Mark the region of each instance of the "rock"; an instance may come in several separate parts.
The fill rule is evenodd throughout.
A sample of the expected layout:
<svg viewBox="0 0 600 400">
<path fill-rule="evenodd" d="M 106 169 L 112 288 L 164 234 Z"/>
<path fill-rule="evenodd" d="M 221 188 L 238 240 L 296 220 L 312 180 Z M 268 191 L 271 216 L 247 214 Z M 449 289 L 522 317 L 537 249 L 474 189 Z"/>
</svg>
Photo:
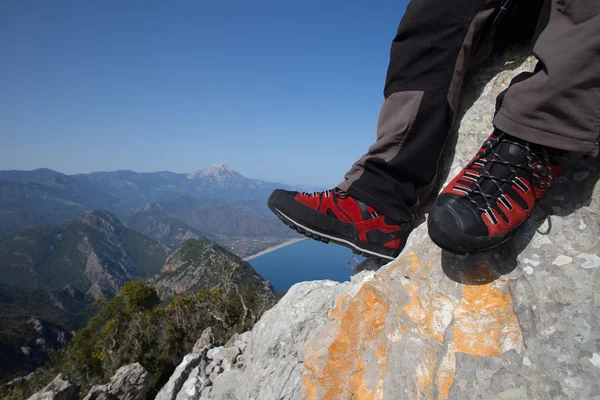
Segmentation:
<svg viewBox="0 0 600 400">
<path fill-rule="evenodd" d="M 184 384 L 188 379 L 190 375 L 200 363 L 202 360 L 201 355 L 193 353 L 184 357 L 183 361 L 177 368 L 167 383 L 161 389 L 154 400 L 174 400 Z M 202 336 L 204 336 L 203 332 Z"/>
<path fill-rule="evenodd" d="M 211 361 L 206 368 L 205 372 L 206 372 L 207 375 L 211 375 L 214 370 L 219 368 L 220 366 L 220 361 Z"/>
<path fill-rule="evenodd" d="M 200 398 L 202 392 L 210 383 L 207 376 L 201 372 L 203 367 L 204 366 L 200 365 L 198 367 L 194 368 L 183 385 L 179 391 L 177 395 L 176 400 L 195 400 Z M 201 363 L 206 363 L 203 359 Z"/>
<path fill-rule="evenodd" d="M 211 393 L 212 387 L 208 386 L 210 387 L 207 387 L 203 390 L 201 395 L 200 400 L 207 400 L 211 398 Z"/>
<path fill-rule="evenodd" d="M 374 272 L 372 264 L 353 277 L 351 282 L 340 284 L 328 281 L 295 284 L 274 308 L 265 313 L 248 336 L 243 354 L 244 366 L 218 374 L 213 370 L 210 376 L 212 384 L 203 390 L 200 399 L 374 399 L 565 399 L 600 398 L 600 331 L 597 326 L 600 319 L 600 218 L 600 185 L 595 185 L 600 177 L 599 161 L 575 157 L 513 240 L 498 248 L 482 254 L 461 256 L 442 251 L 429 240 L 423 218 L 410 237 L 405 250 L 398 258 Z M 496 95 L 510 82 L 510 78 L 524 69 L 531 70 L 536 62 L 531 58 L 525 59 L 523 51 L 510 50 L 487 63 L 472 76 L 461 101 L 463 115 L 455 151 L 446 153 L 441 174 L 446 182 L 469 161 L 490 132 Z"/>
<path fill-rule="evenodd" d="M 84 400 L 119 400 L 117 397 L 109 393 L 108 385 L 94 385 L 88 393 Z"/>
<path fill-rule="evenodd" d="M 207 327 L 202 333 L 201 336 L 195 344 L 193 348 L 192 353 L 203 354 L 213 345 L 214 341 L 214 336 L 211 327 Z"/>
<path fill-rule="evenodd" d="M 229 347 L 220 347 L 211 349 L 207 353 L 207 357 L 215 362 L 219 363 L 224 370 L 229 370 L 234 362 L 235 362 L 236 358 L 241 352 L 239 348 L 235 346 Z"/>
<path fill-rule="evenodd" d="M 223 373 L 215 378 L 213 382 L 210 398 L 214 399 L 227 400 L 237 400 L 236 394 L 236 390 L 241 381 L 242 377 L 242 373 L 238 369 L 233 369 Z"/>
<path fill-rule="evenodd" d="M 219 375 L 223 372 L 223 369 L 219 366 L 217 366 L 212 372 L 209 376 L 209 378 L 208 378 L 210 382 L 214 382 Z"/>
<path fill-rule="evenodd" d="M 329 312 L 329 319 L 303 349 L 304 360 L 300 380 L 286 383 L 286 387 L 299 386 L 289 398 L 363 398 L 384 399 L 400 397 L 455 399 L 523 399 L 554 398 L 567 399 L 594 398 L 600 395 L 600 370 L 587 360 L 598 350 L 600 311 L 600 272 L 579 266 L 600 252 L 600 221 L 597 217 L 600 206 L 600 189 L 595 184 L 600 176 L 597 161 L 575 158 L 527 222 L 512 241 L 497 249 L 477 255 L 459 256 L 442 251 L 429 240 L 424 223 L 415 229 L 404 252 L 394 261 L 384 266 L 365 282 L 351 285 Z M 531 58 L 517 69 L 500 73 L 488 83 L 463 118 L 452 164 L 446 162 L 447 180 L 469 160 L 491 129 L 494 98 L 516 72 L 534 67 Z M 252 397 L 267 382 L 260 382 L 249 391 L 237 393 L 239 398 Z M 591 171 L 584 184 L 577 180 L 575 174 L 583 170 Z M 491 65 L 479 71 L 480 79 L 495 68 Z M 503 66 L 510 52 L 498 61 Z M 588 228 L 579 230 L 582 219 Z M 575 261 L 580 253 L 586 259 Z"/>
<path fill-rule="evenodd" d="M 234 343 L 238 340 L 239 340 L 240 335 L 238 333 L 234 333 L 223 347 L 229 347 L 234 346 Z"/>
<path fill-rule="evenodd" d="M 79 399 L 79 386 L 69 380 L 60 373 L 54 380 L 43 389 L 29 397 L 29 400 L 75 400 Z"/>
<path fill-rule="evenodd" d="M 108 385 L 108 393 L 116 397 L 120 400 L 144 400 L 150 385 L 150 375 L 139 363 L 135 363 L 119 368 Z"/>
<path fill-rule="evenodd" d="M 287 399 L 297 396 L 297 388 L 301 373 L 304 349 L 307 343 L 328 320 L 327 311 L 333 307 L 338 296 L 348 287 L 349 283 L 340 284 L 332 281 L 313 281 L 294 285 L 275 307 L 265 313 L 252 331 L 245 353 L 245 364 L 236 394 L 238 399 Z M 213 383 L 213 391 L 219 392 L 227 390 L 218 386 L 223 385 L 227 386 L 226 382 L 217 381 Z"/>
</svg>

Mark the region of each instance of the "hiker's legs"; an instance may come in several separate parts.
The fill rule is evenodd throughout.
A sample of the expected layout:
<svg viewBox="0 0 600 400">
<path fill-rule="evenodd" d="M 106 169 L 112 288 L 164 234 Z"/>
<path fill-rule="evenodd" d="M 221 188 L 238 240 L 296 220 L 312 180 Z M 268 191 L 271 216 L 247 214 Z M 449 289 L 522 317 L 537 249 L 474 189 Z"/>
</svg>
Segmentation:
<svg viewBox="0 0 600 400">
<path fill-rule="evenodd" d="M 413 0 L 408 6 L 392 45 L 390 60 L 384 92 L 385 98 L 379 117 L 376 142 L 360 160 L 355 163 L 338 187 L 373 207 L 380 213 L 397 221 L 412 220 L 412 209 L 422 198 L 435 179 L 438 160 L 457 112 L 458 97 L 467 70 L 473 58 L 473 44 L 485 23 L 493 13 L 498 0 Z"/>
<path fill-rule="evenodd" d="M 542 15 L 542 31 L 533 48 L 534 55 L 540 60 L 534 73 L 524 73 L 515 78 L 505 93 L 493 124 L 501 130 L 524 140 L 560 149 L 598 156 L 599 149 L 598 141 L 600 133 L 600 0 L 547 0 Z"/>
<path fill-rule="evenodd" d="M 498 100 L 498 111 L 494 120 L 495 130 L 469 164 L 450 182 L 437 199 L 430 211 L 428 219 L 429 236 L 441 247 L 456 252 L 476 252 L 490 249 L 508 240 L 516 233 L 516 229 L 529 218 L 536 204 L 546 193 L 560 172 L 568 150 L 590 155 L 598 155 L 598 139 L 600 132 L 600 3 L 594 0 L 546 0 L 540 20 L 540 35 L 535 39 L 534 53 L 539 60 L 535 72 L 522 74 L 513 79 L 510 86 Z"/>
<path fill-rule="evenodd" d="M 314 239 L 342 244 L 364 255 L 392 259 L 400 253 L 412 228 L 412 211 L 435 179 L 438 159 L 456 115 L 459 92 L 469 65 L 489 52 L 489 46 L 473 55 L 474 45 L 494 11 L 498 0 L 458 0 L 450 3 L 442 0 L 413 0 L 406 12 L 393 43 L 384 93 L 386 98 L 379 118 L 376 144 L 353 166 L 337 189 L 311 194 L 276 189 L 268 200 L 269 207 L 284 222 L 298 231 Z"/>
</svg>

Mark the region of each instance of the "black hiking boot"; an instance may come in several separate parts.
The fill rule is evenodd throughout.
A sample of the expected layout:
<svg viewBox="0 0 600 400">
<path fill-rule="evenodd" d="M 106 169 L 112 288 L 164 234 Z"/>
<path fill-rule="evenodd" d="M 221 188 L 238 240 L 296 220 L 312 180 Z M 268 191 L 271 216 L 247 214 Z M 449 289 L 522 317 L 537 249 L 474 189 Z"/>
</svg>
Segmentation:
<svg viewBox="0 0 600 400">
<path fill-rule="evenodd" d="M 486 141 L 472 160 L 448 185 L 441 193 L 430 211 L 428 219 L 428 228 L 431 239 L 442 248 L 455 253 L 469 253 L 485 251 L 503 243 L 513 236 L 515 229 L 528 219 L 538 201 L 543 197 L 562 170 L 562 161 L 567 153 L 521 140 L 496 129 Z"/>
<path fill-rule="evenodd" d="M 316 192 L 312 194 L 281 190 L 275 190 L 270 197 L 268 203 L 269 208 L 285 223 L 292 228 L 308 237 L 325 242 L 331 242 L 351 248 L 355 253 L 368 257 L 389 260 L 396 258 L 404 247 L 407 237 L 411 230 L 411 222 L 399 222 L 393 221 L 378 213 L 373 208 L 337 188 L 321 192 Z"/>
</svg>

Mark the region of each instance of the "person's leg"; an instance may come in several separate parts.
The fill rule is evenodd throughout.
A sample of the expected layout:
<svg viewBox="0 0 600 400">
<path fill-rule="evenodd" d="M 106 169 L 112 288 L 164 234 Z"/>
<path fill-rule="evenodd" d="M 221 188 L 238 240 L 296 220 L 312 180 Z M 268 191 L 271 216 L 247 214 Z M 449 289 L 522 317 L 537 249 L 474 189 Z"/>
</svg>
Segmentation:
<svg viewBox="0 0 600 400">
<path fill-rule="evenodd" d="M 517 76 L 511 83 L 504 96 L 494 121 L 494 125 L 501 130 L 522 139 L 545 146 L 597 156 L 599 152 L 600 124 L 600 0 L 547 0 L 541 23 L 544 27 L 533 48 L 533 53 L 539 61 L 535 71 Z"/>
<path fill-rule="evenodd" d="M 427 193 L 436 176 L 438 160 L 457 113 L 458 96 L 466 73 L 473 57 L 473 43 L 497 5 L 497 1 L 481 0 L 442 1 L 437 0 L 413 0 L 408 7 L 392 45 L 390 61 L 384 91 L 385 99 L 380 114 L 377 130 L 377 141 L 362 158 L 355 163 L 338 187 L 375 208 L 379 212 L 395 220 L 403 221 L 410 220 L 414 209 Z"/>
<path fill-rule="evenodd" d="M 497 5 L 498 0 L 413 0 L 408 6 L 392 45 L 390 62 L 384 91 L 385 99 L 380 115 L 377 132 L 377 141 L 346 175 L 338 190 L 307 194 L 278 190 L 274 192 L 269 200 L 269 206 L 277 216 L 289 225 L 308 236 L 345 245 L 361 253 L 389 259 L 395 257 L 402 249 L 411 230 L 412 210 L 418 203 L 420 196 L 435 179 L 438 160 L 456 114 L 459 91 L 468 68 L 473 58 L 473 43 Z"/>
<path fill-rule="evenodd" d="M 434 242 L 446 249 L 457 252 L 479 252 L 495 247 L 513 236 L 516 228 L 528 219 L 539 199 L 543 197 L 560 171 L 563 157 L 568 150 L 590 155 L 598 155 L 598 139 L 600 132 L 600 2 L 585 0 L 560 1 L 548 0 L 541 15 L 542 30 L 534 46 L 534 54 L 540 59 L 535 72 L 520 75 L 514 79 L 505 94 L 499 97 L 499 106 L 494 122 L 495 130 L 474 158 L 454 179 L 439 196 L 430 212 L 428 220 L 429 233 Z"/>
</svg>

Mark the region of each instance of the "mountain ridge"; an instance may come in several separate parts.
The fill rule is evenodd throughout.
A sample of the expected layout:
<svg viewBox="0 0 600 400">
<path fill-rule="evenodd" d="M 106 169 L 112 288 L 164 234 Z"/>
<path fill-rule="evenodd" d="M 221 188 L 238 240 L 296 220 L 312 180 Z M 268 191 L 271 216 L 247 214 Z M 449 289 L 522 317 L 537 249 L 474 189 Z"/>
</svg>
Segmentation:
<svg viewBox="0 0 600 400">
<path fill-rule="evenodd" d="M 262 206 L 261 215 L 269 220 L 272 216 L 266 214 L 266 200 L 274 188 L 289 188 L 289 186 L 246 177 L 224 164 L 214 166 L 204 167 L 190 173 L 159 172 L 141 173 L 125 170 L 68 175 L 48 169 L 39 169 L 28 171 L 12 170 L 0 171 L 0 236 L 43 225 L 67 222 L 83 212 L 101 208 L 122 217 L 135 213 L 139 208 L 151 203 L 177 200 L 184 195 L 213 204 L 231 203 L 234 208 L 247 208 L 246 201 L 255 203 L 254 209 L 259 209 L 258 204 Z"/>
<path fill-rule="evenodd" d="M 139 233 L 125 227 L 113 214 L 103 211 L 91 211 L 83 214 L 70 222 L 58 225 L 50 225 L 31 229 L 0 239 L 0 269 L 4 272 L 0 277 L 0 282 L 21 287 L 34 289 L 57 290 L 70 285 L 96 298 L 104 294 L 112 296 L 124 282 L 138 276 L 150 276 L 158 272 L 169 251 L 163 246 Z"/>
</svg>

